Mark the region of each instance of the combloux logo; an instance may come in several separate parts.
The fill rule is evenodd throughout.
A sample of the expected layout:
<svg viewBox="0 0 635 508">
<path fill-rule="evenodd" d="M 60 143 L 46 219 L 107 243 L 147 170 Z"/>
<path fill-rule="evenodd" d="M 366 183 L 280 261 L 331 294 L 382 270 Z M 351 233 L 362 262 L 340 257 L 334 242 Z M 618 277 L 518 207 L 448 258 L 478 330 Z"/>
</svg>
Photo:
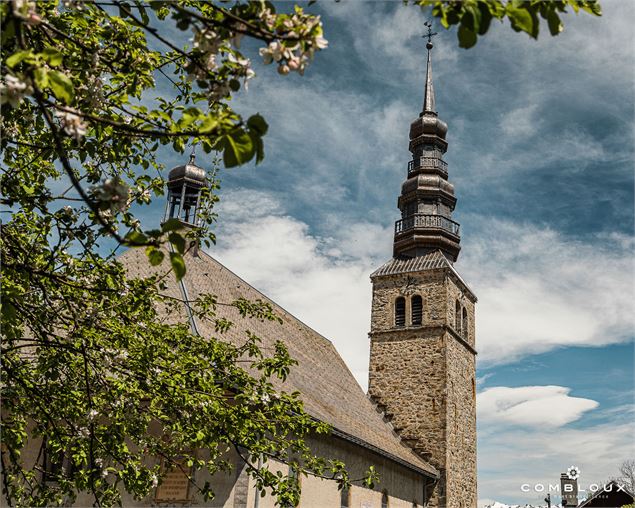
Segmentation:
<svg viewBox="0 0 635 508">
<path fill-rule="evenodd" d="M 580 469 L 576 466 L 570 466 L 567 471 L 567 476 L 572 480 L 577 480 L 580 476 Z"/>
</svg>

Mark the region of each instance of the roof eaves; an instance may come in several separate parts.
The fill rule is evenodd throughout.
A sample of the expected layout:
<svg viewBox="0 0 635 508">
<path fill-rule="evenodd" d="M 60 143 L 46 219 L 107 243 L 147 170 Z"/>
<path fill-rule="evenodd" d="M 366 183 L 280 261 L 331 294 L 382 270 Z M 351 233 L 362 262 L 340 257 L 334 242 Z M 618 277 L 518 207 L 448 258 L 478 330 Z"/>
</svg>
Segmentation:
<svg viewBox="0 0 635 508">
<path fill-rule="evenodd" d="M 398 457 L 357 437 L 332 427 L 331 433 L 335 436 L 352 443 L 363 447 L 402 465 L 420 474 L 422 474 L 430 478 L 437 480 L 440 478 L 440 473 L 433 466 L 426 464 L 430 469 L 425 469 Z"/>
</svg>

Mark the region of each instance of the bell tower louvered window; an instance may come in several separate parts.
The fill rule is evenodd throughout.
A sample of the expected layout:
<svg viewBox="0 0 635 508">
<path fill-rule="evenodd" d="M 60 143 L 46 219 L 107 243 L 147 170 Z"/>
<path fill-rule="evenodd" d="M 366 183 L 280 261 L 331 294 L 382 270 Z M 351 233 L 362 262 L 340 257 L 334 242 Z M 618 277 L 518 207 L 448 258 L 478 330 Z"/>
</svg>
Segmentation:
<svg viewBox="0 0 635 508">
<path fill-rule="evenodd" d="M 412 321 L 412 325 L 416 326 L 422 324 L 423 304 L 422 297 L 419 295 L 414 295 L 411 300 Z"/>
<path fill-rule="evenodd" d="M 405 317 L 406 301 L 404 297 L 398 297 L 395 301 L 395 326 L 400 327 L 406 326 L 405 325 L 406 320 Z"/>
</svg>

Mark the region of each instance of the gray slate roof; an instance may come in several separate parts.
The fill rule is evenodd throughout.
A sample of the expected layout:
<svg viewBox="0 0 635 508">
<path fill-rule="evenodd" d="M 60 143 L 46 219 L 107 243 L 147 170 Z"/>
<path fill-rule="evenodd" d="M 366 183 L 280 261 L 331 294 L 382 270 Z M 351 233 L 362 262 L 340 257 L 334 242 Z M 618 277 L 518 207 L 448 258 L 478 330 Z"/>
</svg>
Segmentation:
<svg viewBox="0 0 635 508">
<path fill-rule="evenodd" d="M 371 278 L 380 276 L 407 273 L 430 269 L 445 268 L 452 268 L 451 264 L 445 256 L 438 249 L 422 256 L 412 257 L 399 257 L 391 259 L 371 274 Z"/>
<path fill-rule="evenodd" d="M 453 265 L 443 254 L 440 250 L 435 250 L 424 255 L 415 257 L 398 257 L 391 259 L 370 275 L 371 279 L 379 276 L 396 275 L 434 269 L 447 269 L 452 272 L 474 299 L 476 302 L 476 297 L 474 293 L 456 270 Z"/>
<path fill-rule="evenodd" d="M 245 340 L 245 330 L 249 329 L 261 338 L 263 350 L 272 349 L 276 340 L 280 340 L 286 345 L 292 358 L 298 361 L 298 365 L 292 368 L 288 379 L 279 387 L 287 391 L 299 391 L 306 410 L 310 415 L 334 427 L 335 434 L 367 447 L 411 468 L 436 476 L 439 472 L 435 468 L 423 460 L 405 445 L 368 398 L 330 341 L 294 317 L 210 256 L 200 251 L 199 256 L 186 255 L 187 273 L 183 280 L 190 300 L 196 299 L 200 294 L 209 293 L 217 295 L 219 302 L 229 303 L 241 297 L 251 300 L 259 299 L 272 303 L 275 312 L 283 319 L 283 324 L 240 318 L 235 308 L 220 304 L 217 313 L 236 323 L 222 338 L 237 343 Z M 131 276 L 147 277 L 157 270 L 149 265 L 143 249 L 131 249 L 119 257 Z M 196 327 L 202 336 L 218 336 L 212 323 L 197 319 Z M 166 292 L 172 296 L 180 298 L 180 287 L 171 276 L 165 280 L 170 285 Z M 187 322 L 185 308 L 181 315 L 166 316 L 167 321 Z"/>
</svg>

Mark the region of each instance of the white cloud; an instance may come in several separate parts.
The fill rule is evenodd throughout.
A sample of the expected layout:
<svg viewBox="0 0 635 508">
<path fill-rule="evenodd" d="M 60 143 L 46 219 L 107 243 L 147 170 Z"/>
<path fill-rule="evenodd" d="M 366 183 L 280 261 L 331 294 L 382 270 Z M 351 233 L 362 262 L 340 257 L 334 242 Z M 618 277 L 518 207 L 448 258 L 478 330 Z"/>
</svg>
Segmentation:
<svg viewBox="0 0 635 508">
<path fill-rule="evenodd" d="M 396 3 L 354 2 L 326 4 L 321 5 L 330 15 L 343 21 L 352 37 L 354 49 L 368 67 L 376 70 L 379 77 L 384 76 L 394 84 L 395 71 L 402 75 L 418 76 L 422 84 L 426 57 L 425 42 L 422 36 L 426 30 L 423 23 L 427 20 L 422 10 L 414 5 L 407 6 Z M 456 61 L 459 51 L 456 47 L 454 36 L 435 38 L 435 61 Z"/>
<path fill-rule="evenodd" d="M 537 107 L 534 103 L 528 106 L 514 109 L 504 114 L 500 125 L 505 135 L 511 138 L 533 135 L 540 126 L 540 120 L 535 117 Z"/>
<path fill-rule="evenodd" d="M 268 193 L 247 190 L 230 193 L 225 196 L 219 229 L 220 244 L 211 254 L 297 317 L 332 341 L 361 385 L 365 388 L 367 384 L 368 354 L 368 331 L 370 327 L 371 286 L 368 274 L 389 256 L 389 252 L 378 247 L 375 239 L 388 238 L 391 233 L 374 224 L 358 223 L 346 228 L 342 237 L 319 238 L 311 235 L 306 224 L 284 213 L 282 206 Z"/>
<path fill-rule="evenodd" d="M 570 388 L 558 386 L 541 386 L 505 387 L 490 387 L 477 395 L 478 418 L 483 422 L 506 422 L 511 424 L 535 427 L 560 427 L 577 420 L 586 412 L 596 408 L 599 404 L 593 400 L 569 396 Z"/>
<path fill-rule="evenodd" d="M 333 86 L 328 77 L 322 76 L 319 81 L 306 77 L 301 80 L 264 80 L 255 84 L 249 94 L 240 99 L 240 110 L 258 111 L 266 117 L 273 135 L 266 138 L 266 157 L 263 170 L 271 174 L 284 175 L 287 191 L 294 194 L 296 201 L 318 213 L 332 208 L 347 212 L 344 203 L 356 202 L 360 199 L 378 199 L 384 195 L 385 188 L 377 183 L 388 175 L 403 176 L 409 153 L 404 145 L 409 123 L 417 117 L 417 111 L 409 109 L 401 99 L 394 99 L 380 106 L 372 96 L 353 93 Z M 350 213 L 359 215 L 360 207 L 351 209 Z M 399 179 L 395 178 L 396 193 Z"/>
<path fill-rule="evenodd" d="M 604 236 L 588 242 L 567 238 L 553 230 L 483 217 L 479 217 L 471 224 L 474 230 L 463 250 L 457 268 L 471 285 L 479 298 L 476 321 L 479 360 L 483 365 L 511 362 L 529 354 L 546 352 L 561 346 L 602 346 L 631 340 L 635 327 L 634 297 L 635 293 L 632 251 L 628 248 L 629 242 L 623 237 Z"/>
</svg>

